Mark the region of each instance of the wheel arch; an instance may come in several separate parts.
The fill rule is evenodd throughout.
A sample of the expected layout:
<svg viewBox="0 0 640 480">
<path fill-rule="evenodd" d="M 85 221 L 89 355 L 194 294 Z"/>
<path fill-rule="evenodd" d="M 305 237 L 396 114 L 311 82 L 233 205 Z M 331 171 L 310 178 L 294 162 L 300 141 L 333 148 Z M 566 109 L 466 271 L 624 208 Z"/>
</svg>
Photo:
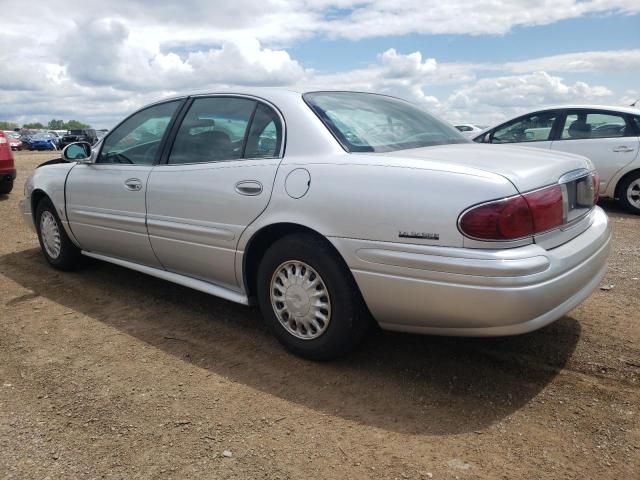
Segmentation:
<svg viewBox="0 0 640 480">
<path fill-rule="evenodd" d="M 47 194 L 44 190 L 40 188 L 35 188 L 31 194 L 31 214 L 33 218 L 34 224 L 35 226 L 36 220 L 35 216 L 38 204 L 45 198 L 48 198 L 51 203 L 55 205 L 51 196 Z"/>
<path fill-rule="evenodd" d="M 277 241 L 286 236 L 298 233 L 305 233 L 313 235 L 325 241 L 334 251 L 348 270 L 348 267 L 342 255 L 331 241 L 325 236 L 316 230 L 299 223 L 291 222 L 279 222 L 264 226 L 254 233 L 248 241 L 244 251 L 242 262 L 242 279 L 248 298 L 255 297 L 257 285 L 257 275 L 258 267 L 263 256 L 267 249 Z"/>
<path fill-rule="evenodd" d="M 629 177 L 640 176 L 640 168 L 636 168 L 627 172 L 617 181 L 616 186 L 614 192 L 614 198 L 619 199 L 622 194 L 621 190 L 624 183 Z"/>
</svg>

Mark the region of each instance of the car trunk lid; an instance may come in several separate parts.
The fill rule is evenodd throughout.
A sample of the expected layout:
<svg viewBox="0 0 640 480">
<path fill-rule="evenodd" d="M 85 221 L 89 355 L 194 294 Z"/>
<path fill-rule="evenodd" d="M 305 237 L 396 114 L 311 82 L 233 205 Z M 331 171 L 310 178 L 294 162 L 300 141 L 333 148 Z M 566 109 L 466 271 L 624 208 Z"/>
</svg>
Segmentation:
<svg viewBox="0 0 640 480">
<path fill-rule="evenodd" d="M 386 153 L 380 155 L 398 158 L 421 159 L 453 165 L 462 166 L 500 175 L 506 178 L 522 193 L 553 184 L 558 182 L 561 177 L 569 172 L 582 169 L 592 170 L 593 166 L 589 160 L 580 156 L 553 151 L 547 151 L 533 148 L 471 144 L 455 144 L 397 151 Z"/>
<path fill-rule="evenodd" d="M 566 242 L 583 232 L 589 226 L 588 215 L 594 204 L 594 185 L 591 178 L 594 169 L 592 164 L 587 158 L 559 152 L 549 152 L 534 148 L 467 144 L 458 144 L 405 150 L 379 154 L 383 156 L 395 159 L 394 163 L 400 164 L 417 160 L 426 160 L 432 165 L 468 168 L 498 175 L 508 179 L 522 195 L 552 185 L 561 184 L 562 189 L 564 213 L 563 224 L 556 229 L 534 236 L 535 242 L 544 242 L 545 248 L 551 248 Z"/>
</svg>

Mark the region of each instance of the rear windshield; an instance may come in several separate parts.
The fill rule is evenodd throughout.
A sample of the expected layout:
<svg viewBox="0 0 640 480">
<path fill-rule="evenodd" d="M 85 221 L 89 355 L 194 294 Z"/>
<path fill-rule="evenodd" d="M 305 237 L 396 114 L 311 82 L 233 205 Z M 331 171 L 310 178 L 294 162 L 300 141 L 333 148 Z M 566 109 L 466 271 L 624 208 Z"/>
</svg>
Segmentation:
<svg viewBox="0 0 640 480">
<path fill-rule="evenodd" d="M 315 92 L 305 94 L 303 98 L 341 144 L 348 152 L 384 152 L 446 144 L 469 143 L 455 128 L 407 102 L 396 98 L 373 94 L 346 92 Z"/>
</svg>

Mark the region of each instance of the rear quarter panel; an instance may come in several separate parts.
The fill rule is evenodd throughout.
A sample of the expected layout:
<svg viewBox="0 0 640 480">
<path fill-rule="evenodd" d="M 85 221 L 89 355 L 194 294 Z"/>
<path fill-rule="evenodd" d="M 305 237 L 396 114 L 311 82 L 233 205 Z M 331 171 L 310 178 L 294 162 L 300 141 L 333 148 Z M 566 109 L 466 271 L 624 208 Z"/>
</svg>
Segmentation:
<svg viewBox="0 0 640 480">
<path fill-rule="evenodd" d="M 283 222 L 297 223 L 312 229 L 327 237 L 339 237 L 426 245 L 463 246 L 463 237 L 456 227 L 459 214 L 471 205 L 517 193 L 515 188 L 506 178 L 488 173 L 479 175 L 421 168 L 421 161 L 408 162 L 403 166 L 391 166 L 380 160 L 357 155 L 346 154 L 340 157 L 317 158 L 310 160 L 299 158 L 289 158 L 281 164 L 276 177 L 271 200 L 266 210 L 242 235 L 238 248 L 242 252 L 252 235 L 267 225 Z M 309 189 L 303 197 L 296 200 L 286 193 L 287 176 L 295 169 L 306 169 L 310 176 Z M 400 232 L 431 234 L 432 238 L 400 238 Z"/>
</svg>

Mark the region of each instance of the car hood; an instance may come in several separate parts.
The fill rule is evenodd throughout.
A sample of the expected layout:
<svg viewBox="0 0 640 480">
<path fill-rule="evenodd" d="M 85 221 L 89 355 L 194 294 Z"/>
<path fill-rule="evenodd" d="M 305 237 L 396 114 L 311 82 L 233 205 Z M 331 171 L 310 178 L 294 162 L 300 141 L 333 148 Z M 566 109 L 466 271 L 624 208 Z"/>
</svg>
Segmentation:
<svg viewBox="0 0 640 480">
<path fill-rule="evenodd" d="M 557 182 L 561 176 L 568 172 L 580 169 L 593 169 L 593 165 L 586 157 L 538 148 L 518 147 L 501 145 L 477 144 L 473 143 L 437 146 L 403 150 L 378 154 L 385 157 L 397 159 L 399 166 L 407 161 L 418 160 L 424 160 L 438 164 L 439 168 L 445 170 L 447 166 L 454 167 L 459 171 L 460 167 L 500 175 L 508 179 L 520 192 L 524 192 L 552 184 Z"/>
</svg>

